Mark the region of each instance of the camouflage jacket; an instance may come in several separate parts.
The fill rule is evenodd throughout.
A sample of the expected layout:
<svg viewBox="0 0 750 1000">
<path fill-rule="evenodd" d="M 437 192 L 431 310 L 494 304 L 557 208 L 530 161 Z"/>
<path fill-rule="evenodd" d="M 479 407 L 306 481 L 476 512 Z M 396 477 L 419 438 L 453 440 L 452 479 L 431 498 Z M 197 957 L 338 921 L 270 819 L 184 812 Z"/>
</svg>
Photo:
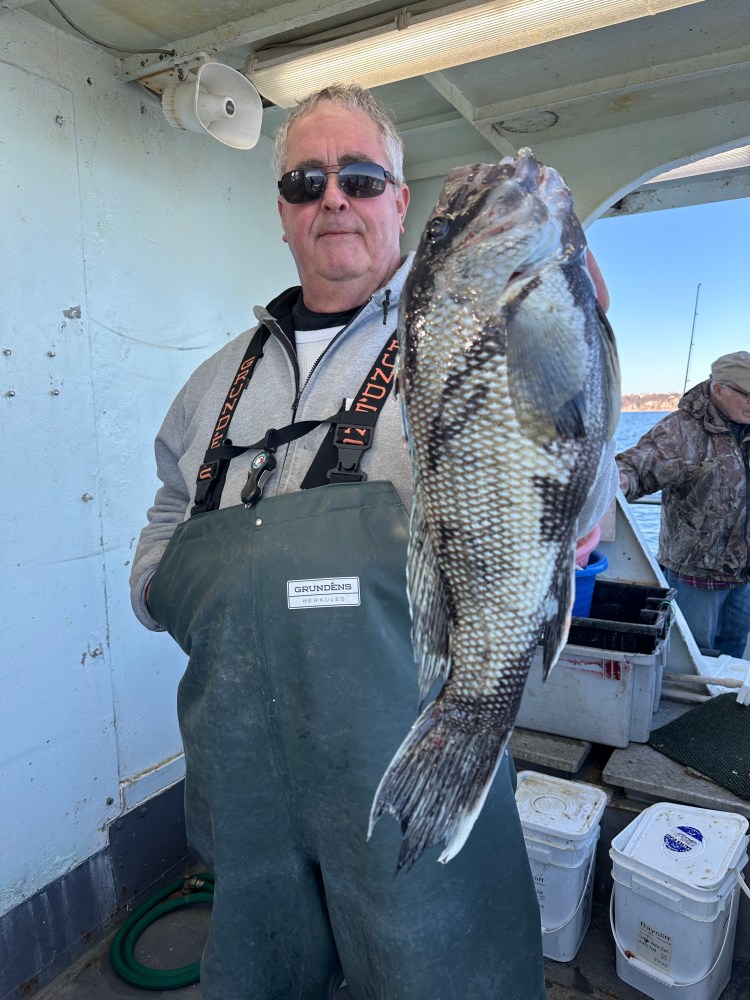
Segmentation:
<svg viewBox="0 0 750 1000">
<path fill-rule="evenodd" d="M 685 575 L 731 582 L 750 581 L 749 560 L 750 529 L 747 510 L 750 481 L 748 458 L 750 447 L 750 426 L 744 428 L 739 440 L 710 399 L 707 380 L 689 390 L 679 402 L 678 409 L 659 422 L 632 447 L 615 457 L 619 470 L 627 479 L 626 497 L 631 500 L 662 489 L 662 509 L 658 557 L 660 564 Z"/>
</svg>

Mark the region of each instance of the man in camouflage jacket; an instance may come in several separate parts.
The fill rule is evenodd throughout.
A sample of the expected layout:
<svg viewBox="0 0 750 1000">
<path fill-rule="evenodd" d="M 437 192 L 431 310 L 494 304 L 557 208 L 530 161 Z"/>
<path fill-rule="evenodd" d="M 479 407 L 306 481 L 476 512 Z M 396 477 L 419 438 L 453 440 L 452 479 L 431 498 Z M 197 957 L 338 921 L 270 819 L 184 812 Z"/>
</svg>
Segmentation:
<svg viewBox="0 0 750 1000">
<path fill-rule="evenodd" d="M 622 490 L 629 501 L 662 489 L 662 510 L 658 557 L 669 584 L 677 590 L 677 601 L 700 648 L 743 657 L 750 627 L 750 526 L 747 509 L 750 484 L 750 353 L 742 351 L 720 357 L 712 366 L 710 378 L 689 390 L 679 402 L 678 409 L 659 422 L 632 447 L 616 456 Z"/>
</svg>

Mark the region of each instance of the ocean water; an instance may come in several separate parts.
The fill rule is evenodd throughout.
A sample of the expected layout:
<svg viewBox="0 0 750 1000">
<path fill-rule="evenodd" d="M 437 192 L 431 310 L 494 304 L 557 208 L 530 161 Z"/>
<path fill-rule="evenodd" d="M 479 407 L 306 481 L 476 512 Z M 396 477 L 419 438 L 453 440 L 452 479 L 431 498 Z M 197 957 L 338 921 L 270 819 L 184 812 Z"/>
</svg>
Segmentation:
<svg viewBox="0 0 750 1000">
<path fill-rule="evenodd" d="M 618 453 L 636 444 L 643 434 L 666 415 L 668 411 L 645 411 L 641 412 L 622 412 L 616 435 L 616 443 Z M 637 503 L 631 505 L 631 510 L 654 556 L 658 547 L 658 541 L 661 507 Z"/>
</svg>

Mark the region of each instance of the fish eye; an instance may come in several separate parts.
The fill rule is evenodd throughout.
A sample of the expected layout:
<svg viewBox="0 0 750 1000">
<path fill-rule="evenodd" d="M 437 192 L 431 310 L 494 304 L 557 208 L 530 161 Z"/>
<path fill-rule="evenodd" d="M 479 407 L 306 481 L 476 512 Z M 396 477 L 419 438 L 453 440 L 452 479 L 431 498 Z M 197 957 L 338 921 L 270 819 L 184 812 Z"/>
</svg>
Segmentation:
<svg viewBox="0 0 750 1000">
<path fill-rule="evenodd" d="M 436 216 L 428 222 L 427 233 L 428 238 L 434 242 L 444 239 L 448 234 L 450 222 L 450 218 L 443 216 Z"/>
</svg>

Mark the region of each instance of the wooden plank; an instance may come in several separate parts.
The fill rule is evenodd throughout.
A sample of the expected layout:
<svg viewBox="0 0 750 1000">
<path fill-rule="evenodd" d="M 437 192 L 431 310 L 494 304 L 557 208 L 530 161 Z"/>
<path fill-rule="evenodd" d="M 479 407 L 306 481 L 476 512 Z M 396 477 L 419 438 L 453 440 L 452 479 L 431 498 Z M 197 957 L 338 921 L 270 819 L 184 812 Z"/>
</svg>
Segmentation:
<svg viewBox="0 0 750 1000">
<path fill-rule="evenodd" d="M 590 753 L 592 746 L 590 742 L 538 732 L 516 727 L 510 738 L 509 747 L 515 759 L 569 774 L 577 773 Z"/>
<path fill-rule="evenodd" d="M 606 784 L 623 790 L 628 798 L 637 798 L 650 804 L 654 802 L 672 802 L 693 805 L 702 808 L 723 810 L 738 813 L 750 819 L 750 802 L 740 798 L 716 783 L 653 749 L 646 744 L 630 744 L 627 748 L 614 750 L 601 775 Z"/>
</svg>

